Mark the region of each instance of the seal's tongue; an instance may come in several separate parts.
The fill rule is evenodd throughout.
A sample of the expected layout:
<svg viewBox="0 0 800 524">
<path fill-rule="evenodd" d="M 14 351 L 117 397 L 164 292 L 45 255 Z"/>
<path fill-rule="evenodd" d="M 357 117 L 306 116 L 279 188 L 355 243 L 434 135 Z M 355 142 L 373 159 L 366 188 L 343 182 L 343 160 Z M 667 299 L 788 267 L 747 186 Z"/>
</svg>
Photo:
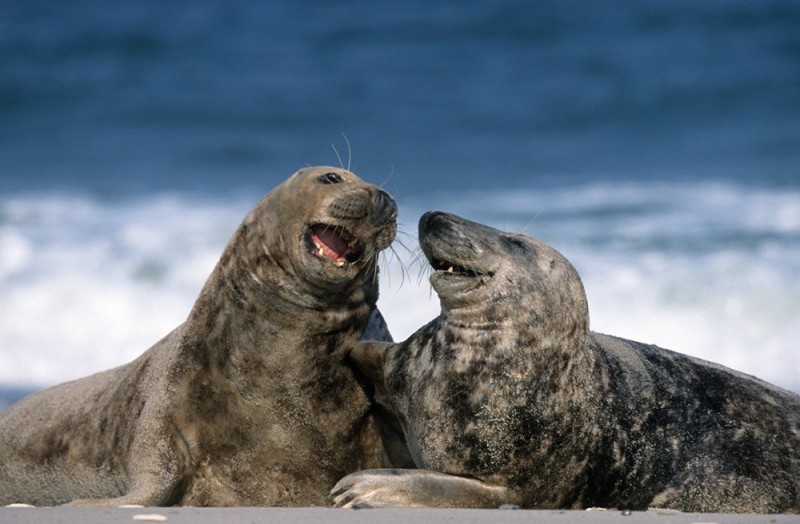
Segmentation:
<svg viewBox="0 0 800 524">
<path fill-rule="evenodd" d="M 333 227 L 321 224 L 316 224 L 311 229 L 313 242 L 318 256 L 324 256 L 338 262 L 353 261 L 357 256 L 357 252 L 355 248 L 355 240 L 347 231 L 340 227 Z"/>
</svg>

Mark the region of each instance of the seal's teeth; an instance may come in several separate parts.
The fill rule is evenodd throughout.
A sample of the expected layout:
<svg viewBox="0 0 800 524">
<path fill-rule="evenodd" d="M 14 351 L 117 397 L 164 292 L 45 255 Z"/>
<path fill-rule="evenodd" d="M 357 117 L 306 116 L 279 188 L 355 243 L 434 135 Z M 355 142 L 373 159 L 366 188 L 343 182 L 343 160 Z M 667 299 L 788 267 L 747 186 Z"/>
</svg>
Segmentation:
<svg viewBox="0 0 800 524">
<path fill-rule="evenodd" d="M 341 259 L 337 259 L 334 263 L 335 263 L 335 265 L 339 267 L 343 267 L 345 263 L 345 260 Z"/>
<path fill-rule="evenodd" d="M 324 257 L 325 255 L 324 249 L 322 246 L 318 246 L 317 245 L 318 249 L 316 254 L 320 257 Z"/>
</svg>

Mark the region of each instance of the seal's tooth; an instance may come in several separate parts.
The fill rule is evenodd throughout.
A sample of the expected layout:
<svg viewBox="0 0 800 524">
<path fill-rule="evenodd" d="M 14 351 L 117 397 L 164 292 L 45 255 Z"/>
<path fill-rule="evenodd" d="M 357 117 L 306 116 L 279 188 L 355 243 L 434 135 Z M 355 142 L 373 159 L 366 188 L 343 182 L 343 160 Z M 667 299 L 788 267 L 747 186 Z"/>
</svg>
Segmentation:
<svg viewBox="0 0 800 524">
<path fill-rule="evenodd" d="M 338 259 L 334 262 L 336 266 L 340 267 L 344 266 L 345 262 L 345 260 L 343 259 Z"/>
<path fill-rule="evenodd" d="M 454 271 L 454 270 L 453 266 L 449 266 L 447 270 L 449 273 L 453 273 Z"/>
</svg>

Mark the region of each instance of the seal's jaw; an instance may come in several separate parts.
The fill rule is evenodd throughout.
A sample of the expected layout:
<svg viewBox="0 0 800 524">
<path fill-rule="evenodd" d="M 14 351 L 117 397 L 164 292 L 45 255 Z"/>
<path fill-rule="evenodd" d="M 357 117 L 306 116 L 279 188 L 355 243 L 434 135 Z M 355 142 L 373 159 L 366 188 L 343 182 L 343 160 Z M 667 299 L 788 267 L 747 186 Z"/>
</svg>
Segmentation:
<svg viewBox="0 0 800 524">
<path fill-rule="evenodd" d="M 359 239 L 344 227 L 321 223 L 314 223 L 306 228 L 305 235 L 305 242 L 309 252 L 323 263 L 332 265 L 340 268 L 354 264 L 360 260 L 364 252 L 364 248 Z"/>
<path fill-rule="evenodd" d="M 433 272 L 430 276 L 430 283 L 442 301 L 452 307 L 460 307 L 484 300 L 486 286 L 492 281 L 495 274 L 493 268 L 487 267 L 480 263 L 480 258 L 475 256 L 466 256 L 466 251 L 463 246 L 440 238 L 425 237 L 425 241 L 420 243 L 425 246 L 423 250 Z"/>
<path fill-rule="evenodd" d="M 464 261 L 458 262 L 449 260 L 444 257 L 429 257 L 428 261 L 433 271 L 430 277 L 431 284 L 441 299 L 447 302 L 463 302 L 476 291 L 484 287 L 493 278 L 494 273 L 483 268 L 479 268 Z M 479 297 L 473 298 L 480 301 Z"/>
<path fill-rule="evenodd" d="M 434 258 L 429 259 L 429 263 L 436 273 L 441 273 L 441 278 L 473 278 L 481 276 L 493 277 L 493 272 L 482 271 L 472 267 L 462 266 L 457 263 L 445 260 L 443 259 Z"/>
</svg>

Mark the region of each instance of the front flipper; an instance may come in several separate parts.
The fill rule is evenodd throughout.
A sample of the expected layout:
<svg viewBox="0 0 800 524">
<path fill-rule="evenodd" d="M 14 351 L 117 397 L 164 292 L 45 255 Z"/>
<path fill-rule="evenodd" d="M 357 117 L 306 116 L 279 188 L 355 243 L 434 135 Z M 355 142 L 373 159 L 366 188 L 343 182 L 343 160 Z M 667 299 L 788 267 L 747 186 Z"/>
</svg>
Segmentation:
<svg viewBox="0 0 800 524">
<path fill-rule="evenodd" d="M 414 468 L 414 463 L 408 449 L 401 425 L 387 394 L 384 373 L 384 367 L 387 353 L 393 345 L 391 336 L 382 316 L 377 308 L 372 310 L 368 326 L 363 335 L 360 342 L 355 344 L 349 352 L 348 357 L 357 370 L 364 375 L 374 388 L 374 399 L 373 412 L 378 430 L 381 434 L 386 455 L 385 466 Z"/>
<path fill-rule="evenodd" d="M 384 372 L 384 367 L 387 353 L 393 345 L 391 336 L 381 314 L 377 309 L 372 309 L 367 327 L 360 341 L 351 348 L 348 354 L 348 358 L 359 371 L 375 386 L 378 398 L 386 398 L 386 390 Z"/>
<path fill-rule="evenodd" d="M 345 508 L 425 507 L 472 508 L 496 508 L 507 503 L 518 503 L 512 491 L 504 486 L 490 485 L 475 479 L 461 477 L 427 470 L 375 469 L 356 472 L 341 479 L 331 491 L 330 497 L 336 507 Z"/>
</svg>

